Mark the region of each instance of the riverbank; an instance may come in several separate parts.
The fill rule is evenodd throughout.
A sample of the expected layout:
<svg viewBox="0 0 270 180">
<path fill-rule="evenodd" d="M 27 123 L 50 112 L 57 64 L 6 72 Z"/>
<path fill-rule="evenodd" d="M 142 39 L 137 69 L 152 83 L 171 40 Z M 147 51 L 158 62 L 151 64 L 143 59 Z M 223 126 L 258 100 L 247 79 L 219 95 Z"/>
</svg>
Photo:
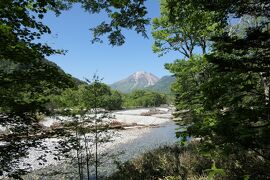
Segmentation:
<svg viewBox="0 0 270 180">
<path fill-rule="evenodd" d="M 211 169 L 211 159 L 209 158 L 202 157 L 197 150 L 198 142 L 192 142 L 185 146 L 181 146 L 178 144 L 163 146 L 142 154 L 136 158 L 119 165 L 117 171 L 105 179 L 111 180 L 128 179 L 138 180 L 145 179 L 153 179 L 176 180 L 180 180 L 184 179 L 193 180 L 208 180 L 208 173 L 205 169 Z"/>
<path fill-rule="evenodd" d="M 141 109 L 116 111 L 112 113 L 113 121 L 122 124 L 124 128 L 114 130 L 114 135 L 110 141 L 99 145 L 99 153 L 108 153 L 109 151 L 110 156 L 117 156 L 118 161 L 124 162 L 142 153 L 158 147 L 164 145 L 173 143 L 177 140 L 174 133 L 175 126 L 171 119 L 172 110 L 168 108 L 147 108 Z M 37 148 L 31 148 L 27 158 L 22 159 L 20 166 L 22 169 L 25 164 L 30 164 L 33 172 L 43 172 L 40 175 L 44 176 L 46 171 L 51 168 L 60 172 L 64 172 L 61 166 L 69 161 L 68 159 L 63 159 L 59 161 L 53 154 L 57 152 L 55 148 L 59 140 L 56 138 L 44 139 L 43 145 L 48 147 L 44 150 Z M 71 121 L 71 119 L 66 117 L 50 117 L 41 122 L 45 126 L 49 128 L 59 122 L 59 118 L 62 122 L 64 120 Z M 112 158 L 105 163 L 109 162 L 110 166 L 114 166 L 109 168 L 100 168 L 100 171 L 104 174 L 108 174 L 112 173 L 112 169 L 116 170 L 115 164 L 113 165 Z M 38 160 L 40 156 L 46 156 L 45 161 Z"/>
<path fill-rule="evenodd" d="M 136 180 L 146 179 L 171 180 L 232 180 L 236 179 L 251 180 L 268 180 L 270 176 L 269 171 L 270 164 L 266 161 L 252 152 L 246 153 L 241 153 L 239 150 L 237 154 L 229 154 L 221 156 L 212 154 L 203 151 L 201 142 L 197 141 L 192 141 L 184 146 L 177 144 L 167 146 L 163 146 L 142 154 L 131 160 L 119 165 L 118 170 L 106 178 L 109 180 L 129 179 Z"/>
<path fill-rule="evenodd" d="M 179 139 L 176 138 L 174 131 L 176 126 L 172 122 L 168 122 L 160 125 L 160 127 L 156 128 L 144 127 L 146 128 L 134 128 L 120 131 L 118 135 L 114 137 L 114 141 L 103 144 L 99 146 L 99 157 L 102 162 L 98 169 L 100 177 L 110 176 L 110 175 L 118 170 L 117 163 L 121 164 L 125 162 L 138 157 L 142 154 L 153 150 L 161 146 L 167 146 L 175 144 Z M 33 172 L 27 175 L 25 179 L 30 179 L 34 177 L 52 180 L 65 179 L 75 179 L 78 175 L 77 169 L 77 165 L 75 159 L 71 163 L 70 160 L 64 161 L 58 164 L 47 166 L 37 169 Z M 90 169 L 91 174 L 94 174 L 94 168 L 93 165 Z"/>
</svg>

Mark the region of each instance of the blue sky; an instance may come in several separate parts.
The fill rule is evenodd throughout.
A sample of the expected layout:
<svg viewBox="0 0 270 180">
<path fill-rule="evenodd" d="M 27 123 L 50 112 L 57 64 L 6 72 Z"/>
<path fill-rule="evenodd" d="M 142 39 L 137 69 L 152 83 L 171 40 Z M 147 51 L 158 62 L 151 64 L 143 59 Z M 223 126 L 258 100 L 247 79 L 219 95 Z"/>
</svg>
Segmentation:
<svg viewBox="0 0 270 180">
<path fill-rule="evenodd" d="M 98 43 L 93 45 L 91 42 L 92 35 L 89 29 L 107 18 L 104 14 L 93 15 L 86 12 L 78 5 L 75 5 L 71 10 L 64 12 L 58 17 L 52 14 L 46 15 L 44 22 L 52 29 L 52 34 L 43 38 L 42 41 L 47 43 L 54 48 L 68 50 L 67 55 L 54 55 L 47 58 L 56 63 L 68 73 L 80 79 L 89 78 L 90 80 L 94 73 L 97 73 L 100 77 L 104 78 L 103 81 L 109 84 L 124 78 L 136 71 L 144 71 L 151 72 L 159 77 L 170 74 L 164 68 L 164 64 L 171 62 L 177 58 L 181 58 L 181 55 L 175 53 L 171 53 L 162 57 L 158 57 L 158 55 L 153 53 L 151 48 L 153 43 L 153 40 L 151 36 L 151 26 L 147 27 L 148 31 L 149 39 L 145 39 L 133 31 L 125 31 L 126 42 L 123 46 L 115 47 L 110 46 L 106 40 L 103 44 Z M 152 18 L 159 16 L 159 0 L 152 0 L 147 2 L 148 16 Z"/>
</svg>

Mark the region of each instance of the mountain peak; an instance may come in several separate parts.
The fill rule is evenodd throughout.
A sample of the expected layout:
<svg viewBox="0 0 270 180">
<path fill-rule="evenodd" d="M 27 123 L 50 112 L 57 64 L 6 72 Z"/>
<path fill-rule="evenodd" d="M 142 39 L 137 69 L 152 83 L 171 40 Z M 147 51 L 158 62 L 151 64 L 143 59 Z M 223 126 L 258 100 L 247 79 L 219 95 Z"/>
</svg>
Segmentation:
<svg viewBox="0 0 270 180">
<path fill-rule="evenodd" d="M 159 79 L 159 78 L 154 75 L 150 73 L 148 73 L 144 71 L 139 71 L 132 74 L 132 75 L 127 78 L 134 79 L 135 83 L 139 83 L 139 81 L 146 80 L 147 82 L 144 87 L 150 86 L 155 84 Z"/>
<path fill-rule="evenodd" d="M 137 89 L 141 89 L 154 85 L 159 79 L 159 78 L 152 74 L 144 71 L 139 71 L 134 73 L 125 79 L 124 79 L 112 84 L 111 87 L 114 89 L 127 93 Z"/>
<path fill-rule="evenodd" d="M 143 71 L 138 71 L 134 73 L 130 76 L 145 76 L 150 75 L 155 76 L 153 74 Z"/>
<path fill-rule="evenodd" d="M 132 74 L 147 74 L 147 72 L 145 71 L 138 71 L 136 72 Z"/>
</svg>

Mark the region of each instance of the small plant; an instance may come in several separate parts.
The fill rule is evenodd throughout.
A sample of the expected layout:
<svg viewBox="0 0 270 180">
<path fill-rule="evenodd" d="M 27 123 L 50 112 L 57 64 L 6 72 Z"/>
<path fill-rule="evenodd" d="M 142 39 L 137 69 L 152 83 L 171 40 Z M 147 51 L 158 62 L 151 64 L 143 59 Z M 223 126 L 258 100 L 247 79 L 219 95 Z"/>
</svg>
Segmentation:
<svg viewBox="0 0 270 180">
<path fill-rule="evenodd" d="M 111 122 L 107 119 L 110 119 L 110 113 L 101 107 L 105 104 L 104 103 L 98 94 L 101 89 L 102 91 L 102 85 L 98 77 L 94 75 L 93 82 L 88 81 L 90 88 L 87 92 L 92 94 L 85 94 L 85 96 L 91 97 L 88 105 L 89 109 L 82 109 L 71 115 L 74 121 L 64 124 L 63 125 L 67 133 L 65 138 L 62 142 L 60 149 L 66 156 L 77 160 L 71 162 L 76 164 L 78 169 L 77 168 L 78 175 L 80 180 L 85 179 L 90 179 L 94 176 L 96 180 L 99 178 L 98 168 L 101 163 L 101 157 L 105 155 L 101 152 L 99 148 L 101 144 L 111 141 L 111 138 L 114 132 L 109 130 L 111 124 L 120 124 L 117 121 Z M 94 175 L 93 174 L 93 167 L 94 169 Z"/>
<path fill-rule="evenodd" d="M 206 172 L 208 172 L 208 180 L 214 180 L 214 177 L 218 175 L 225 176 L 225 172 L 224 169 L 217 168 L 215 162 L 213 162 L 211 168 L 212 169 L 207 169 Z"/>
</svg>

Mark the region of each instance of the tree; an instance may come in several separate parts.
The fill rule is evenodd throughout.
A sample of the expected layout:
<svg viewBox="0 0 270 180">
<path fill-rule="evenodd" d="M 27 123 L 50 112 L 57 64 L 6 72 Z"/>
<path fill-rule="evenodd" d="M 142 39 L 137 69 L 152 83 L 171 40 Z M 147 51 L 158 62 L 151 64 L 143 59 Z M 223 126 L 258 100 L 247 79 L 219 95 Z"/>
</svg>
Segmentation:
<svg viewBox="0 0 270 180">
<path fill-rule="evenodd" d="M 165 68 L 175 75 L 176 81 L 171 88 L 174 95 L 175 93 L 175 104 L 178 111 L 177 116 L 182 116 L 183 122 L 177 122 L 181 125 L 190 125 L 194 120 L 195 116 L 200 118 L 200 112 L 203 107 L 203 95 L 200 89 L 202 84 L 209 78 L 209 65 L 207 61 L 204 57 L 205 54 L 211 50 L 211 36 L 221 33 L 221 24 L 217 20 L 219 17 L 219 12 L 211 12 L 203 9 L 199 9 L 193 2 L 188 0 L 174 1 L 165 0 L 161 2 L 161 17 L 153 19 L 153 30 L 152 34 L 155 39 L 155 42 L 153 46 L 153 51 L 162 55 L 170 51 L 175 51 L 180 53 L 183 57 L 182 59 L 176 60 L 172 63 L 165 65 Z M 188 135 L 186 132 L 182 132 L 182 136 L 185 140 Z M 188 110 L 183 112 L 180 110 Z M 177 136 L 180 134 L 177 131 Z M 200 51 L 197 50 L 199 47 Z"/>
<path fill-rule="evenodd" d="M 217 3 L 211 1 L 207 2 L 190 1 L 198 11 L 202 10 L 219 13 L 219 17 L 215 20 L 219 20 L 222 31 L 211 37 L 212 44 L 212 51 L 204 56 L 208 64 L 206 69 L 201 69 L 200 75 L 207 77 L 199 86 L 196 91 L 201 97 L 201 108 L 197 112 L 193 113 L 188 124 L 187 130 L 182 133 L 184 137 L 188 135 L 201 138 L 204 152 L 221 157 L 224 155 L 236 155 L 243 168 L 235 167 L 240 170 L 236 176 L 244 176 L 246 172 L 253 178 L 259 178 L 263 179 L 269 177 L 269 174 L 261 167 L 254 166 L 252 171 L 245 172 L 245 157 L 252 155 L 255 163 L 259 158 L 264 167 L 269 167 L 269 115 L 269 47 L 269 40 L 270 36 L 269 29 L 269 1 L 250 1 L 221 1 Z M 241 34 L 236 33 L 232 33 L 229 23 L 233 18 L 242 18 L 245 16 L 249 16 L 254 19 L 264 19 L 253 24 L 244 25 Z M 177 103 L 181 105 L 182 102 L 185 107 L 193 107 L 189 105 L 196 105 L 196 97 L 192 93 L 188 102 L 180 98 Z M 177 13 L 181 5 L 177 6 L 169 4 L 171 14 Z M 175 69 L 176 73 L 184 75 L 185 69 L 182 64 L 178 64 L 179 69 Z M 191 79 L 196 81 L 196 77 Z M 192 70 L 187 71 L 192 73 Z M 179 89 L 181 90 L 182 84 Z"/>
<path fill-rule="evenodd" d="M 91 29 L 94 35 L 93 42 L 101 42 L 103 41 L 99 38 L 105 34 L 109 34 L 108 38 L 111 45 L 121 45 L 125 43 L 125 38 L 122 33 L 122 29 L 133 29 L 144 37 L 147 38 L 146 30 L 145 26 L 149 24 L 149 18 L 145 18 L 147 13 L 146 8 L 144 4 L 146 0 L 126 0 L 122 1 L 114 0 L 99 1 L 93 0 L 88 1 L 78 0 L 82 5 L 85 10 L 91 13 L 99 13 L 103 10 L 107 13 L 110 20 L 110 22 L 103 21 L 101 24 L 96 27 Z"/>
<path fill-rule="evenodd" d="M 98 171 L 103 156 L 103 159 L 107 154 L 99 150 L 101 144 L 111 141 L 113 136 L 114 132 L 109 130 L 110 126 L 110 113 L 106 110 L 102 109 L 103 106 L 108 107 L 111 105 L 106 103 L 111 103 L 104 98 L 104 93 L 110 92 L 109 87 L 99 81 L 101 80 L 95 75 L 92 82 L 88 81 L 89 85 L 84 87 L 89 91 L 87 91 L 88 99 L 84 103 L 85 106 L 81 106 L 78 110 L 72 112 L 71 115 L 74 121 L 68 122 L 63 122 L 62 125 L 63 126 L 62 131 L 64 131 L 62 138 L 60 141 L 59 152 L 60 154 L 73 159 L 76 157 L 77 163 L 71 162 L 71 166 L 74 164 L 78 166 L 78 171 L 79 179 L 84 179 L 87 177 L 88 180 L 90 180 L 93 173 L 91 171 L 91 167 L 95 167 L 94 168 L 95 179 L 99 179 L 99 173 Z M 73 150 L 76 151 L 75 155 Z M 86 95 L 84 91 L 83 95 Z M 83 173 L 85 169 L 86 173 Z"/>
<path fill-rule="evenodd" d="M 1 166 L 0 174 L 4 172 L 9 172 L 16 177 L 19 174 L 23 173 L 23 170 L 17 170 L 20 157 L 27 155 L 27 151 L 29 147 L 39 146 L 41 142 L 39 140 L 43 136 L 36 136 L 33 134 L 42 132 L 42 128 L 39 123 L 39 111 L 48 114 L 47 104 L 49 101 L 48 95 L 54 94 L 58 94 L 62 89 L 75 86 L 71 77 L 65 73 L 54 64 L 44 60 L 40 61 L 36 60 L 34 63 L 24 64 L 14 63 L 10 61 L 1 61 L 0 69 L 1 73 L 1 79 L 2 83 L 0 89 L 0 94 L 1 98 L 0 107 L 1 119 L 0 124 L 1 126 L 9 129 L 10 133 L 0 135 L 0 141 L 6 142 L 6 144 L 0 147 L 0 162 Z M 55 75 L 53 83 L 51 80 L 52 78 L 52 74 Z M 42 80 L 37 80 L 39 76 L 43 76 Z"/>
<path fill-rule="evenodd" d="M 95 85 L 99 87 L 94 87 L 94 84 L 87 84 L 79 85 L 78 87 L 65 89 L 60 95 L 53 95 L 51 96 L 52 104 L 50 104 L 58 109 L 62 114 L 64 110 L 68 108 L 71 109 L 74 113 L 77 111 L 81 111 L 81 109 L 89 109 L 93 108 L 93 100 L 98 97 L 99 98 L 94 101 L 98 101 L 97 103 L 97 107 L 99 108 L 103 108 L 107 110 L 114 110 L 118 109 L 118 110 L 122 108 L 122 96 L 118 91 L 110 90 L 112 89 L 108 86 L 102 83 Z M 93 97 L 95 96 L 94 91 L 97 91 L 97 97 Z"/>
<path fill-rule="evenodd" d="M 11 133 L 5 136 L 1 135 L 1 140 L 7 143 L 0 148 L 0 155 L 1 166 L 0 175 L 4 171 L 17 178 L 24 172 L 17 169 L 18 159 L 22 156 L 27 155 L 27 148 L 39 145 L 38 136 L 33 136 L 34 133 L 40 132 L 41 128 L 38 123 L 38 119 L 36 115 L 37 111 L 45 111 L 44 105 L 47 100 L 46 96 L 56 89 L 65 87 L 65 81 L 71 82 L 66 75 L 61 74 L 58 69 L 44 60 L 44 55 L 49 55 L 55 53 L 61 53 L 61 51 L 54 50 L 45 44 L 36 43 L 43 34 L 50 33 L 49 28 L 37 20 L 42 18 L 47 9 L 51 9 L 57 13 L 62 9 L 65 9 L 65 5 L 62 6 L 54 1 L 19 1 L 5 0 L 0 2 L 0 38 L 1 42 L 0 47 L 0 59 L 1 65 L 5 65 L 5 70 L 1 66 L 0 75 L 1 114 L 1 124 L 5 127 L 10 127 Z"/>
<path fill-rule="evenodd" d="M 208 63 L 205 58 L 202 57 L 198 55 L 194 56 L 188 60 L 175 60 L 174 62 L 169 64 L 165 64 L 165 68 L 171 72 L 176 77 L 176 81 L 172 85 L 171 89 L 174 95 L 175 93 L 175 100 L 174 104 L 176 105 L 177 110 L 189 110 L 189 113 L 193 113 L 198 110 L 202 108 L 203 104 L 202 94 L 200 88 L 201 85 L 206 81 L 208 77 L 206 73 L 205 73 L 208 67 Z M 185 120 L 187 120 L 187 116 L 186 118 Z"/>
<path fill-rule="evenodd" d="M 207 50 L 207 45 L 209 42 L 211 34 L 213 34 L 218 26 L 218 23 L 214 19 L 217 15 L 217 13 L 209 12 L 201 10 L 196 10 L 194 6 L 188 1 L 184 0 L 175 2 L 180 7 L 174 15 L 174 18 L 171 17 L 171 11 L 169 8 L 170 4 L 168 0 L 162 0 L 160 4 L 161 12 L 161 17 L 153 19 L 152 35 L 155 40 L 153 47 L 153 51 L 157 54 L 162 55 L 170 51 L 177 51 L 185 57 L 190 59 L 194 54 L 196 46 L 201 49 L 202 54 L 205 54 Z"/>
<path fill-rule="evenodd" d="M 98 13 L 104 10 L 108 13 L 111 23 L 103 23 L 94 30 L 94 39 L 97 40 L 99 36 L 110 33 L 109 40 L 112 45 L 120 45 L 124 43 L 124 37 L 121 32 L 122 28 L 132 29 L 134 26 L 136 31 L 146 36 L 145 31 L 145 24 L 149 23 L 145 17 L 146 11 L 142 1 L 133 0 L 118 2 L 113 0 L 105 1 L 95 1 L 65 0 L 61 1 L 55 0 L 50 0 L 46 1 L 38 0 L 29 1 L 25 0 L 2 0 L 0 4 L 0 64 L 3 65 L 9 64 L 10 71 L 0 68 L 0 89 L 1 101 L 0 105 L 1 117 L 1 125 L 6 126 L 10 126 L 11 133 L 4 136 L 0 136 L 1 141 L 7 142 L 0 149 L 0 159 L 1 163 L 0 174 L 4 171 L 17 178 L 25 172 L 19 170 L 15 170 L 19 158 L 27 155 L 27 148 L 38 146 L 40 140 L 46 137 L 45 133 L 39 125 L 36 113 L 41 112 L 45 113 L 46 109 L 45 105 L 48 100 L 49 94 L 73 86 L 70 77 L 64 75 L 58 72 L 58 69 L 45 62 L 44 57 L 54 54 L 62 54 L 66 51 L 53 49 L 46 44 L 39 43 L 39 39 L 45 34 L 51 34 L 51 29 L 42 22 L 43 17 L 48 11 L 52 11 L 57 15 L 61 14 L 61 11 L 69 9 L 73 3 L 81 3 L 83 8 L 91 13 Z M 35 136 L 38 132 L 42 136 Z M 14 66 L 18 69 L 13 70 Z"/>
<path fill-rule="evenodd" d="M 110 95 L 106 97 L 103 97 L 107 99 L 105 100 L 107 105 L 106 107 L 105 105 L 105 109 L 112 110 L 118 110 L 122 109 L 122 107 L 123 101 L 122 96 L 119 92 L 115 90 L 111 90 L 111 95 Z"/>
<path fill-rule="evenodd" d="M 154 92 L 147 90 L 136 90 L 131 93 L 132 94 L 127 94 L 125 97 L 124 102 L 124 106 L 127 107 L 156 107 L 161 105 L 162 104 L 166 104 L 167 101 L 166 96 L 156 92 Z"/>
</svg>

